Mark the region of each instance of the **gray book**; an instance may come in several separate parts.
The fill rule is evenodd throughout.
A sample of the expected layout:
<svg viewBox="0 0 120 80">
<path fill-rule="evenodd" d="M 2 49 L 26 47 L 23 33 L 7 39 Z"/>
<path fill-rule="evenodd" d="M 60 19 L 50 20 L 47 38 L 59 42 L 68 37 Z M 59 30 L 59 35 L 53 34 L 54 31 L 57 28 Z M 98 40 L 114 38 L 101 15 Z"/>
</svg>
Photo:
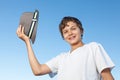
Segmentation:
<svg viewBox="0 0 120 80">
<path fill-rule="evenodd" d="M 24 28 L 25 26 L 25 30 L 24 31 L 26 32 L 24 32 L 31 40 L 33 44 L 34 44 L 36 36 L 38 23 L 39 16 L 39 12 L 40 11 L 36 10 L 33 12 L 24 12 L 20 18 L 20 23 L 19 24 L 23 26 Z"/>
</svg>

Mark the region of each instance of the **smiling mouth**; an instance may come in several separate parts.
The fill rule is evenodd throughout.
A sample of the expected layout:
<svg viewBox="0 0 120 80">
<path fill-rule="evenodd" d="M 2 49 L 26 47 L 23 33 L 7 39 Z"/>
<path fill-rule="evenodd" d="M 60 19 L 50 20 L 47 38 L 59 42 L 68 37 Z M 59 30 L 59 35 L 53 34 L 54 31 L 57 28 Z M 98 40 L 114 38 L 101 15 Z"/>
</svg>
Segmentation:
<svg viewBox="0 0 120 80">
<path fill-rule="evenodd" d="M 72 36 L 68 38 L 70 40 L 74 40 L 76 36 Z"/>
</svg>

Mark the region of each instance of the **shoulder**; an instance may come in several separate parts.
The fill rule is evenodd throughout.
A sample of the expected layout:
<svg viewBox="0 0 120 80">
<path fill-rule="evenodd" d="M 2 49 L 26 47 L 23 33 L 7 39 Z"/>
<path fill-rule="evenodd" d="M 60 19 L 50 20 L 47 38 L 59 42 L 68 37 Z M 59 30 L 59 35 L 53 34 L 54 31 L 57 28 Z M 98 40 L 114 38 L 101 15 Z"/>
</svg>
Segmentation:
<svg viewBox="0 0 120 80">
<path fill-rule="evenodd" d="M 88 43 L 88 46 L 92 47 L 96 47 L 101 46 L 101 44 L 97 42 L 92 42 Z"/>
<path fill-rule="evenodd" d="M 87 44 L 89 48 L 93 51 L 95 51 L 104 47 L 99 43 L 97 42 L 91 42 Z"/>
</svg>

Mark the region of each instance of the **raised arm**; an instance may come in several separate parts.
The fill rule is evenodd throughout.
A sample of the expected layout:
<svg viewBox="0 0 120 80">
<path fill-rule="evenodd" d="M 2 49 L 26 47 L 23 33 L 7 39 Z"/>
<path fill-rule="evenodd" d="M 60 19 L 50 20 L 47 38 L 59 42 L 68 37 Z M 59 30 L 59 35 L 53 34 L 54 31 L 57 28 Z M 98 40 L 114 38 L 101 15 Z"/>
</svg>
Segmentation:
<svg viewBox="0 0 120 80">
<path fill-rule="evenodd" d="M 16 34 L 17 32 L 18 37 L 24 41 L 26 45 L 28 54 L 29 62 L 32 70 L 34 74 L 34 75 L 38 76 L 36 75 L 43 75 L 51 72 L 51 71 L 47 65 L 45 64 L 40 64 L 35 56 L 34 52 L 31 45 L 29 37 L 27 37 L 24 33 L 24 27 L 21 26 L 21 24 L 18 28 Z"/>
</svg>

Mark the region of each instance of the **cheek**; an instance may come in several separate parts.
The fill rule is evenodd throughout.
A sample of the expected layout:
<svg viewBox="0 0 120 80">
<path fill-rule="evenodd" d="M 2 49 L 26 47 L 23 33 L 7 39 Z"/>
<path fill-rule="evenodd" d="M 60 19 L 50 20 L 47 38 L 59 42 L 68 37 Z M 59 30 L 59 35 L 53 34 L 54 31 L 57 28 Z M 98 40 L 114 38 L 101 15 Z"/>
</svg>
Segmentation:
<svg viewBox="0 0 120 80">
<path fill-rule="evenodd" d="M 80 39 L 82 34 L 82 33 L 79 29 L 77 32 L 76 30 L 76 33 Z"/>
<path fill-rule="evenodd" d="M 63 34 L 63 38 L 66 39 L 67 38 L 67 34 Z"/>
</svg>

